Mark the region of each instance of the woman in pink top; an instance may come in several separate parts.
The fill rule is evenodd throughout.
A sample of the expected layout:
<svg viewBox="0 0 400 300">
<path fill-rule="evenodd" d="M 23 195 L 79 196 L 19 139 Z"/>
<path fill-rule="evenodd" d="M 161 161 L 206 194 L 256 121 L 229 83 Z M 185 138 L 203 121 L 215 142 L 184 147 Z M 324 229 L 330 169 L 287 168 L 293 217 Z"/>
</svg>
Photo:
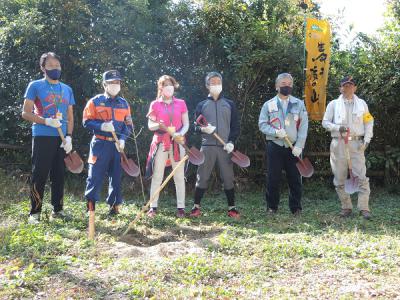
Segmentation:
<svg viewBox="0 0 400 300">
<path fill-rule="evenodd" d="M 185 141 L 184 136 L 187 132 L 189 128 L 189 120 L 187 107 L 185 101 L 177 98 L 173 96 L 174 92 L 179 86 L 178 82 L 171 76 L 163 75 L 158 79 L 157 86 L 157 99 L 151 102 L 148 115 L 148 128 L 154 133 L 147 160 L 146 169 L 146 178 L 152 177 L 150 195 L 154 194 L 161 184 L 164 176 L 164 171 L 165 167 L 170 165 L 174 168 L 181 158 L 185 155 L 185 151 L 181 144 Z M 177 217 L 185 217 L 185 193 L 184 168 L 180 167 L 174 175 L 174 181 L 176 189 L 177 201 Z M 149 217 L 153 217 L 157 214 L 158 200 L 158 194 L 151 204 L 151 207 L 147 214 Z M 165 126 L 169 127 L 170 131 L 175 132 L 172 137 L 166 132 L 160 128 L 159 123 L 163 123 Z"/>
</svg>

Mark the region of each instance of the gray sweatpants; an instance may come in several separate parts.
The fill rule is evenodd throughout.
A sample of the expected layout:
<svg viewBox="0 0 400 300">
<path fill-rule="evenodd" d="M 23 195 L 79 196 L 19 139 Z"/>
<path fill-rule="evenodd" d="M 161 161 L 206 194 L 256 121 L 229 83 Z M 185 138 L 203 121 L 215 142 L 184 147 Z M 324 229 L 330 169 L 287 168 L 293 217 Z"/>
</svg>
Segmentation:
<svg viewBox="0 0 400 300">
<path fill-rule="evenodd" d="M 352 204 L 350 195 L 345 192 L 344 188 L 344 184 L 348 174 L 348 166 L 346 158 L 344 140 L 335 138 L 331 140 L 330 151 L 330 161 L 334 177 L 334 184 L 343 209 L 352 209 Z M 359 181 L 358 204 L 358 209 L 369 211 L 369 206 L 368 206 L 370 191 L 369 179 L 366 175 L 365 153 L 361 149 L 362 141 L 349 141 L 349 149 L 353 174 L 358 177 Z"/>
<path fill-rule="evenodd" d="M 207 189 L 209 179 L 214 167 L 217 161 L 220 177 L 223 183 L 225 190 L 229 190 L 234 188 L 234 180 L 233 163 L 230 156 L 222 147 L 218 146 L 202 146 L 200 151 L 204 153 L 205 159 L 204 163 L 198 167 L 197 172 L 196 188 Z"/>
</svg>

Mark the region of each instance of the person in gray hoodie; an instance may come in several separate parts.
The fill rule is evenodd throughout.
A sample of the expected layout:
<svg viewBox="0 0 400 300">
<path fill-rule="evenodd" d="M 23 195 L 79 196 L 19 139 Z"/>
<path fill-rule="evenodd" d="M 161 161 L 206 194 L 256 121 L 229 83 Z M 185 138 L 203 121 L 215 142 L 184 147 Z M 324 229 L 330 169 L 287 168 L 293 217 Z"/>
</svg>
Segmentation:
<svg viewBox="0 0 400 300">
<path fill-rule="evenodd" d="M 204 163 L 198 167 L 196 185 L 194 197 L 194 206 L 190 215 L 192 217 L 198 217 L 201 215 L 200 202 L 207 188 L 209 179 L 216 162 L 218 165 L 220 175 L 228 202 L 228 216 L 237 219 L 241 217 L 235 206 L 234 179 L 233 164 L 231 160 L 231 153 L 234 149 L 234 144 L 240 133 L 240 128 L 238 111 L 234 102 L 224 97 L 222 93 L 222 75 L 217 72 L 209 72 L 205 79 L 205 85 L 209 92 L 207 99 L 200 102 L 197 106 L 195 112 L 195 120 L 197 120 L 198 116 L 203 115 L 207 121 L 208 125 L 203 127 L 195 123 L 195 132 L 202 132 L 202 144 L 201 151 L 204 153 L 205 159 Z M 224 147 L 213 135 L 214 132 L 218 134 L 226 144 Z"/>
</svg>

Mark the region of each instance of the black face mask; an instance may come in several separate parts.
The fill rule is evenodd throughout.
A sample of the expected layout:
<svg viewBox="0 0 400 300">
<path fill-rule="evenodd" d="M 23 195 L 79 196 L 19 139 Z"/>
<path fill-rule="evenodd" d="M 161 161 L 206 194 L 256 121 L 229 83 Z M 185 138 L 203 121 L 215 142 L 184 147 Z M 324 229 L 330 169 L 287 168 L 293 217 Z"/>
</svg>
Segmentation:
<svg viewBox="0 0 400 300">
<path fill-rule="evenodd" d="M 287 96 L 291 94 L 292 92 L 292 90 L 293 88 L 289 86 L 282 86 L 284 87 L 279 87 L 279 93 L 285 96 Z"/>
<path fill-rule="evenodd" d="M 46 71 L 46 73 L 50 79 L 55 80 L 59 80 L 61 76 L 61 70 L 57 69 L 50 69 L 52 70 L 45 69 Z"/>
</svg>

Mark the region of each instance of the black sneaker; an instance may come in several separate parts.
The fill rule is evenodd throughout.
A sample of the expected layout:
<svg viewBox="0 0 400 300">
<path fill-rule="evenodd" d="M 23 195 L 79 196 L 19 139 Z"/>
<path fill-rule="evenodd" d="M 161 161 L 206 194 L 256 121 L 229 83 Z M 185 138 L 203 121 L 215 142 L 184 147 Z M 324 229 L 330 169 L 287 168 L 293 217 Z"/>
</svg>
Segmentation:
<svg viewBox="0 0 400 300">
<path fill-rule="evenodd" d="M 301 209 L 297 209 L 297 210 L 293 212 L 293 216 L 296 217 L 301 217 L 302 211 Z"/>
<path fill-rule="evenodd" d="M 110 208 L 109 215 L 111 216 L 115 216 L 120 214 L 120 205 L 112 205 Z"/>
<path fill-rule="evenodd" d="M 57 212 L 53 211 L 51 215 L 51 218 L 54 219 L 60 219 L 65 221 L 69 221 L 72 220 L 72 217 L 63 210 L 61 210 Z"/>
</svg>

